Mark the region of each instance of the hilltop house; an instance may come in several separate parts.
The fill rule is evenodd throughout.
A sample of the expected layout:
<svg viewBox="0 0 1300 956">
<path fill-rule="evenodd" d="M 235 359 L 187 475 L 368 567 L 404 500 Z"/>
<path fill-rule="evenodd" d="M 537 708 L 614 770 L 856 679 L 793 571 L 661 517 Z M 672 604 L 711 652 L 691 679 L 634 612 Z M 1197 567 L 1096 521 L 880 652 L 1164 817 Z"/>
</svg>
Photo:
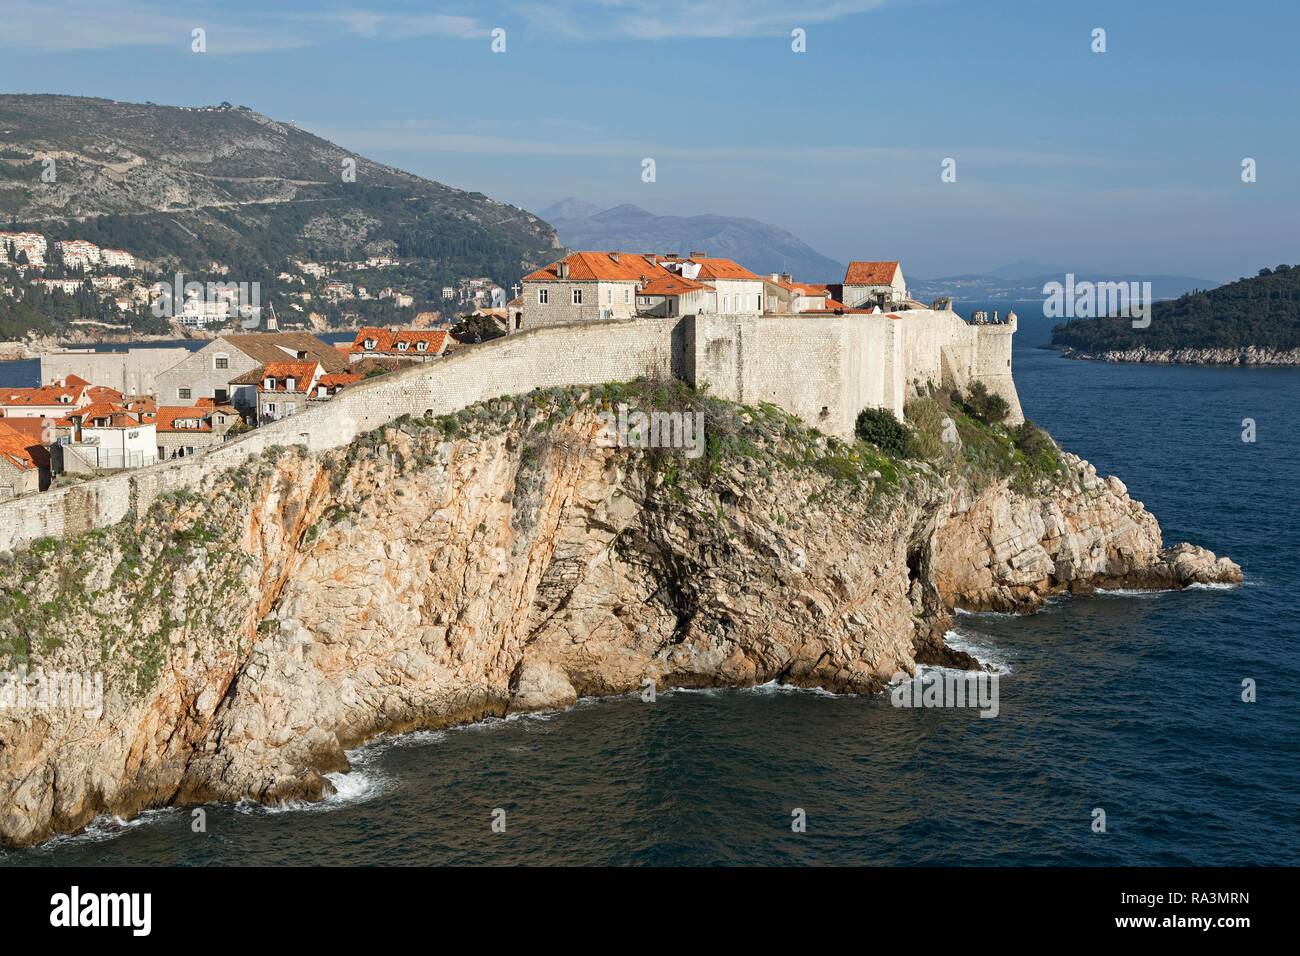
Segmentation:
<svg viewBox="0 0 1300 956">
<path fill-rule="evenodd" d="M 637 317 L 718 313 L 760 315 L 764 310 L 764 279 L 730 259 L 709 256 L 697 251 L 685 259 L 674 255 L 639 254 L 616 252 L 576 252 L 524 277 L 520 319 L 526 328 L 570 322 L 633 318 Z"/>
<path fill-rule="evenodd" d="M 842 300 L 845 307 L 852 309 L 878 306 L 887 311 L 907 302 L 909 297 L 899 262 L 895 261 L 855 261 L 848 264 L 842 286 Z"/>
<path fill-rule="evenodd" d="M 449 344 L 449 332 L 441 330 L 397 330 L 374 327 L 365 327 L 359 330 L 347 356 L 350 364 L 369 358 L 398 359 L 421 362 L 429 361 L 444 354 Z"/>
<path fill-rule="evenodd" d="M 44 441 L 45 424 L 39 418 L 0 419 L 0 500 L 45 490 L 49 486 L 51 475 L 49 450 Z"/>
<path fill-rule="evenodd" d="M 716 312 L 717 294 L 713 287 L 681 275 L 669 275 L 654 276 L 637 290 L 637 311 L 638 315 L 666 317 Z"/>
<path fill-rule="evenodd" d="M 256 396 L 256 423 L 260 425 L 287 418 L 307 409 L 309 400 L 317 393 L 319 383 L 326 370 L 320 361 L 271 362 L 234 380 L 232 384 L 244 388 L 252 388 Z"/>
<path fill-rule="evenodd" d="M 343 372 L 348 363 L 343 353 L 310 334 L 303 332 L 224 334 L 156 376 L 159 405 L 191 405 L 204 398 L 212 399 L 217 405 L 232 404 L 246 414 L 253 415 L 258 407 L 257 376 L 246 383 L 243 378 L 269 364 L 287 362 L 316 362 L 329 372 Z"/>
<path fill-rule="evenodd" d="M 84 380 L 70 376 L 48 386 L 32 388 L 18 388 L 0 389 L 0 418 L 62 418 L 72 410 L 84 407 L 92 403 L 91 386 Z"/>
<path fill-rule="evenodd" d="M 830 291 L 827 286 L 822 284 L 795 282 L 788 273 L 770 275 L 764 280 L 765 312 L 777 314 L 795 314 L 804 312 L 823 311 L 833 307 Z"/>
<path fill-rule="evenodd" d="M 123 405 L 110 402 L 98 402 L 75 410 L 58 421 L 56 428 L 59 438 L 53 448 L 52 470 L 56 473 L 86 473 L 101 470 L 118 470 L 139 468 L 154 464 L 159 459 L 153 421 L 145 421 L 145 414 L 128 411 Z"/>
<path fill-rule="evenodd" d="M 242 419 L 239 412 L 231 406 L 199 407 L 190 406 L 160 406 L 153 415 L 159 460 L 164 461 L 193 455 L 219 445 L 225 441 L 227 432 Z"/>
</svg>

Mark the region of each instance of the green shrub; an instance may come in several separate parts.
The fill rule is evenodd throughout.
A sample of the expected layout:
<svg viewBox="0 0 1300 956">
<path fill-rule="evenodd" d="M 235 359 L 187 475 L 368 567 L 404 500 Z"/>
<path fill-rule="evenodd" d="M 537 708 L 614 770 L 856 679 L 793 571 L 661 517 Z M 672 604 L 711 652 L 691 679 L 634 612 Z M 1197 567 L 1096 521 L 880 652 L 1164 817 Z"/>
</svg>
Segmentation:
<svg viewBox="0 0 1300 956">
<path fill-rule="evenodd" d="M 968 394 L 963 400 L 954 392 L 954 398 L 962 404 L 967 412 L 983 424 L 992 425 L 1002 422 L 1009 412 L 1009 405 L 1000 395 L 990 393 L 982 381 L 977 380 L 971 383 Z"/>
<path fill-rule="evenodd" d="M 897 458 L 907 457 L 911 434 L 909 429 L 888 410 L 879 408 L 866 408 L 859 413 L 855 425 L 855 434 L 861 440 L 872 444 L 890 456 Z"/>
</svg>

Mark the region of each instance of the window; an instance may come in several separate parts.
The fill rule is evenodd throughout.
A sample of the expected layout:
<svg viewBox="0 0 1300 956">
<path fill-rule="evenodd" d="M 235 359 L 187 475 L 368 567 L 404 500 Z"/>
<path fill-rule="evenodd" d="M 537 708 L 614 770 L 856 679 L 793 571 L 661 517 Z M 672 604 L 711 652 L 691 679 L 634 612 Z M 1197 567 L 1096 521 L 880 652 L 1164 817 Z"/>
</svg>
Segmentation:
<svg viewBox="0 0 1300 956">
<path fill-rule="evenodd" d="M 538 289 L 538 305 L 544 305 L 548 304 L 549 298 L 549 290 L 545 289 Z"/>
<path fill-rule="evenodd" d="M 267 403 L 266 407 L 266 411 L 270 414 L 275 414 L 276 410 L 276 403 Z"/>
<path fill-rule="evenodd" d="M 404 352 L 408 350 L 408 343 L 404 341 L 397 344 L 398 351 Z"/>
<path fill-rule="evenodd" d="M 723 312 L 726 313 L 729 309 L 729 296 L 725 295 L 722 298 L 722 302 Z"/>
<path fill-rule="evenodd" d="M 224 404 L 228 399 L 228 393 L 227 389 L 219 388 L 214 390 L 214 402 L 217 404 Z"/>
<path fill-rule="evenodd" d="M 214 369 L 219 370 L 229 370 L 229 356 L 222 354 L 214 357 Z"/>
<path fill-rule="evenodd" d="M 425 341 L 421 341 L 417 343 L 417 351 L 422 352 L 427 351 L 428 343 Z"/>
<path fill-rule="evenodd" d="M 648 305 L 650 301 L 649 297 L 643 296 L 638 298 L 641 305 Z"/>
<path fill-rule="evenodd" d="M 272 377 L 267 377 L 264 382 L 264 388 L 268 390 L 273 390 L 275 387 L 275 381 Z"/>
<path fill-rule="evenodd" d="M 626 305 L 631 303 L 631 288 L 624 288 L 624 301 Z"/>
<path fill-rule="evenodd" d="M 133 431 L 127 433 L 128 440 L 135 439 L 139 437 L 139 431 Z"/>
<path fill-rule="evenodd" d="M 192 396 L 191 388 L 182 387 L 178 389 L 178 398 L 181 400 L 191 400 Z"/>
<path fill-rule="evenodd" d="M 285 403 L 284 410 L 285 415 L 292 415 L 296 410 L 296 404 L 291 402 Z"/>
<path fill-rule="evenodd" d="M 606 293 L 606 305 L 612 305 L 613 292 L 612 288 L 607 288 Z"/>
<path fill-rule="evenodd" d="M 582 290 L 576 288 L 572 290 L 572 304 L 577 305 L 582 305 Z"/>
<path fill-rule="evenodd" d="M 296 381 L 293 377 L 289 377 L 285 379 L 286 385 L 286 390 L 291 392 L 296 390 Z"/>
<path fill-rule="evenodd" d="M 363 344 L 366 350 L 371 350 L 375 349 L 377 342 L 373 339 L 366 339 Z"/>
</svg>

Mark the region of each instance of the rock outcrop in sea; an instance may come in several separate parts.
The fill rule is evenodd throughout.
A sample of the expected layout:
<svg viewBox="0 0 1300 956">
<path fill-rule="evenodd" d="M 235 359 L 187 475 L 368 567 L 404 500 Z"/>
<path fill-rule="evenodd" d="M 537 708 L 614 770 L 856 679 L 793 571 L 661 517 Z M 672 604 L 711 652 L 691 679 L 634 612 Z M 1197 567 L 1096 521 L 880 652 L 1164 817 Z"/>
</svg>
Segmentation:
<svg viewBox="0 0 1300 956">
<path fill-rule="evenodd" d="M 1167 350 L 1152 350 L 1144 347 L 1134 349 L 1087 352 L 1068 347 L 1062 349 L 1065 356 L 1070 358 L 1111 362 L 1232 366 L 1300 366 L 1300 349 L 1283 350 L 1253 346 L 1242 347 L 1186 348 Z"/>
<path fill-rule="evenodd" d="M 672 383 L 634 383 L 499 399 L 438 420 L 400 420 L 338 451 L 316 456 L 285 447 L 111 527 L 0 556 L 0 653 L 29 673 L 103 673 L 102 713 L 83 707 L 0 708 L 0 841 L 25 846 L 84 826 L 103 813 L 128 817 L 150 807 L 211 801 L 316 799 L 332 790 L 325 774 L 347 768 L 346 749 L 376 735 L 444 726 L 658 686 L 744 686 L 771 681 L 866 694 L 921 663 L 980 666 L 942 641 L 955 607 L 1031 611 L 1049 594 L 1105 587 L 1178 588 L 1192 583 L 1241 581 L 1238 566 L 1190 544 L 1164 549 L 1157 521 L 1114 479 L 1049 445 L 1024 454 L 1009 434 L 937 407 L 919 409 L 916 456 L 902 459 L 823 436 L 772 406 L 748 408 L 706 398 Z M 695 460 L 678 451 L 607 447 L 599 414 L 617 402 L 679 409 L 687 401 L 706 413 L 707 452 Z M 947 411 L 961 427 L 944 443 L 933 427 Z"/>
</svg>

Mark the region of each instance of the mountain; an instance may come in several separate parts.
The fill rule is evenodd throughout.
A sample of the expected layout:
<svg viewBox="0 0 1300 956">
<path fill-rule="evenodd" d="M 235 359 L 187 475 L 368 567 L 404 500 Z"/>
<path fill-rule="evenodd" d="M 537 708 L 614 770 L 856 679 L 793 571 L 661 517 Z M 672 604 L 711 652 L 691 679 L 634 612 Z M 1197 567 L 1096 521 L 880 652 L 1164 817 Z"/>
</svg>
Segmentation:
<svg viewBox="0 0 1300 956">
<path fill-rule="evenodd" d="M 1052 345 L 1088 356 L 1113 352 L 1113 357 L 1145 361 L 1171 360 L 1220 364 L 1268 364 L 1280 361 L 1277 354 L 1300 351 L 1300 266 L 1280 265 L 1274 269 L 1261 269 L 1258 275 L 1204 291 L 1197 291 L 1152 306 L 1149 326 L 1135 329 L 1131 318 L 1100 318 L 1076 319 L 1054 327 Z M 1162 353 L 1185 352 L 1181 357 L 1157 358 Z M 1240 357 L 1249 349 L 1253 358 Z"/>
<path fill-rule="evenodd" d="M 538 215 L 547 222 L 553 225 L 563 222 L 583 219 L 596 215 L 602 211 L 602 207 L 592 203 L 572 197 L 568 197 L 555 203 L 540 211 Z"/>
<path fill-rule="evenodd" d="M 925 279 L 907 276 L 909 290 L 919 299 L 925 300 L 936 296 L 949 295 L 960 301 L 974 302 L 1013 301 L 1043 298 L 1045 285 L 1052 282 L 1064 284 L 1067 273 L 1073 272 L 1076 282 L 1151 282 L 1151 294 L 1154 299 L 1171 299 L 1193 290 L 1214 287 L 1218 283 L 1208 280 L 1176 275 L 1142 274 L 1115 274 L 1062 268 L 1055 271 L 1041 263 L 1015 263 L 991 273 L 953 275 L 939 278 Z"/>
<path fill-rule="evenodd" d="M 756 220 L 705 214 L 688 217 L 656 215 L 632 204 L 624 204 L 596 212 L 592 204 L 569 197 L 548 208 L 540 215 L 555 227 L 563 244 L 572 250 L 617 249 L 630 251 L 685 254 L 702 250 L 710 255 L 731 258 L 759 274 L 787 271 L 800 280 L 812 282 L 840 282 L 845 271 L 844 264 L 820 254 L 786 230 Z"/>
<path fill-rule="evenodd" d="M 455 189 L 369 160 L 301 129 L 241 107 L 173 107 L 56 95 L 0 95 L 0 221 L 6 228 L 41 232 L 51 241 L 74 238 L 125 249 L 158 274 L 181 271 L 199 278 L 217 262 L 227 280 L 263 282 L 263 296 L 286 293 L 274 279 L 293 258 L 323 262 L 361 262 L 370 257 L 391 257 L 398 262 L 371 282 L 406 290 L 433 309 L 442 307 L 441 287 L 474 277 L 487 277 L 503 287 L 553 257 L 559 246 L 552 228 L 536 216 L 478 193 Z M 54 182 L 42 181 L 46 157 L 53 158 Z M 287 302 L 275 301 L 280 316 L 291 320 Z"/>
</svg>

